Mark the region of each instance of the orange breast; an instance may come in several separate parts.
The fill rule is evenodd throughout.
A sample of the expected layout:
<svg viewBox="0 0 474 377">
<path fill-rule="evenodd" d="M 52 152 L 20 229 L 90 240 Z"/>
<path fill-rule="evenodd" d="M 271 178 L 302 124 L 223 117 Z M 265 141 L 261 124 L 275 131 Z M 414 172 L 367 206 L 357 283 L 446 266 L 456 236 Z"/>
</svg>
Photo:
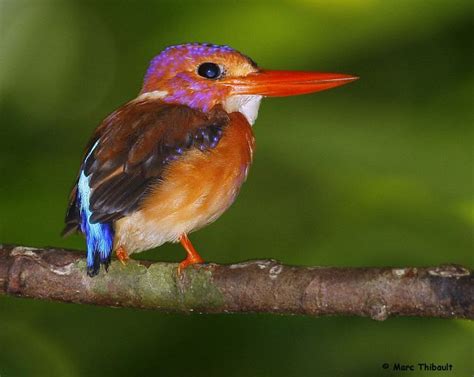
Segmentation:
<svg viewBox="0 0 474 377">
<path fill-rule="evenodd" d="M 242 114 L 236 112 L 230 114 L 231 121 L 225 129 L 219 144 L 213 149 L 205 152 L 194 150 L 187 153 L 180 159 L 169 165 L 163 176 L 163 182 L 157 184 L 143 202 L 140 210 L 117 221 L 115 247 L 124 246 L 130 253 L 149 249 L 160 245 L 166 242 L 176 242 L 181 234 L 194 231 L 217 219 L 233 202 L 246 178 L 251 161 L 254 148 L 254 136 L 250 125 Z"/>
</svg>

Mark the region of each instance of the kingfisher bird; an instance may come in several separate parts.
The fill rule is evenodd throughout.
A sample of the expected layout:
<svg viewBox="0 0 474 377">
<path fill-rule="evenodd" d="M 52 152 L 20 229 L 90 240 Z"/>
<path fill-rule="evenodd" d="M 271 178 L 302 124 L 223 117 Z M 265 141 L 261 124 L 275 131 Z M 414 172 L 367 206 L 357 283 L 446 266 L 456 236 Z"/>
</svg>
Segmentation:
<svg viewBox="0 0 474 377">
<path fill-rule="evenodd" d="M 213 222 L 233 203 L 247 175 L 252 162 L 255 145 L 252 127 L 256 119 L 262 98 L 303 94 L 325 90 L 354 81 L 357 77 L 344 74 L 292 71 L 261 70 L 253 60 L 228 46 L 210 44 L 190 43 L 168 47 L 152 60 L 146 73 L 141 91 L 136 98 L 123 105 L 103 120 L 87 145 L 77 179 L 70 196 L 63 235 L 78 231 L 85 235 L 87 246 L 87 274 L 92 277 L 98 274 L 101 264 L 107 271 L 113 252 L 124 265 L 130 254 L 157 247 L 167 242 L 181 242 L 188 256 L 179 264 L 178 274 L 188 266 L 204 262 L 188 238 L 188 234 Z"/>
</svg>

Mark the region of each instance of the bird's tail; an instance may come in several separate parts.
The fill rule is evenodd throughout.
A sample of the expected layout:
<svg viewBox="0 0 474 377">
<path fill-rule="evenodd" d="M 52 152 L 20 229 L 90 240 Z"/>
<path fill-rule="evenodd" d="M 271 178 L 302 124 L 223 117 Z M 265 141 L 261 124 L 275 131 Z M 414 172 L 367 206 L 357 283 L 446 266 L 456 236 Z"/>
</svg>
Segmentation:
<svg viewBox="0 0 474 377">
<path fill-rule="evenodd" d="M 114 231 L 111 223 L 90 223 L 88 219 L 84 219 L 85 215 L 82 220 L 81 229 L 86 236 L 87 244 L 87 274 L 92 277 L 98 274 L 100 269 L 100 265 L 103 265 L 106 271 L 110 265 L 113 246 Z"/>
<path fill-rule="evenodd" d="M 86 236 L 87 246 L 87 274 L 92 277 L 98 274 L 100 269 L 101 264 L 107 270 L 111 260 L 111 256 L 113 248 L 114 230 L 112 223 L 103 223 L 91 221 L 92 214 L 89 203 L 90 191 L 89 182 L 89 178 L 85 176 L 84 171 L 81 171 L 78 183 L 77 200 L 77 206 L 79 210 L 81 224 L 80 225 L 82 233 Z"/>
</svg>

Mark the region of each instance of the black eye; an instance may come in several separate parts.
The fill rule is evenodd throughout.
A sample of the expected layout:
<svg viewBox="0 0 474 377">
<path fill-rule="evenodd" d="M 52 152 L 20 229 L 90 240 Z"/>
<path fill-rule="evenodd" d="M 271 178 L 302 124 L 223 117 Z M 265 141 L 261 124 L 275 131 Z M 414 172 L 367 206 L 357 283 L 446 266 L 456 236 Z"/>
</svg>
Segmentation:
<svg viewBox="0 0 474 377">
<path fill-rule="evenodd" d="M 210 62 L 206 62 L 204 63 L 203 63 L 199 66 L 197 71 L 200 76 L 210 79 L 216 79 L 220 77 L 221 75 L 221 70 L 219 66 L 219 65 Z"/>
</svg>

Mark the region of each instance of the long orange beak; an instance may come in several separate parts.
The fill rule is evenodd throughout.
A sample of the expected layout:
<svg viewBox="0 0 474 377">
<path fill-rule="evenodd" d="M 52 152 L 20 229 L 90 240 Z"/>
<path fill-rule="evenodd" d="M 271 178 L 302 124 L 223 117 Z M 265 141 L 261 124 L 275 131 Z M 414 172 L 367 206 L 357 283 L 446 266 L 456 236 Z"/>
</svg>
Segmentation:
<svg viewBox="0 0 474 377">
<path fill-rule="evenodd" d="M 258 72 L 252 73 L 244 77 L 227 79 L 223 84 L 232 87 L 232 94 L 237 94 L 258 95 L 276 97 L 298 95 L 316 92 L 340 86 L 349 83 L 358 79 L 358 77 L 344 74 L 313 72 L 290 71 L 270 70 L 263 70 Z"/>
</svg>

